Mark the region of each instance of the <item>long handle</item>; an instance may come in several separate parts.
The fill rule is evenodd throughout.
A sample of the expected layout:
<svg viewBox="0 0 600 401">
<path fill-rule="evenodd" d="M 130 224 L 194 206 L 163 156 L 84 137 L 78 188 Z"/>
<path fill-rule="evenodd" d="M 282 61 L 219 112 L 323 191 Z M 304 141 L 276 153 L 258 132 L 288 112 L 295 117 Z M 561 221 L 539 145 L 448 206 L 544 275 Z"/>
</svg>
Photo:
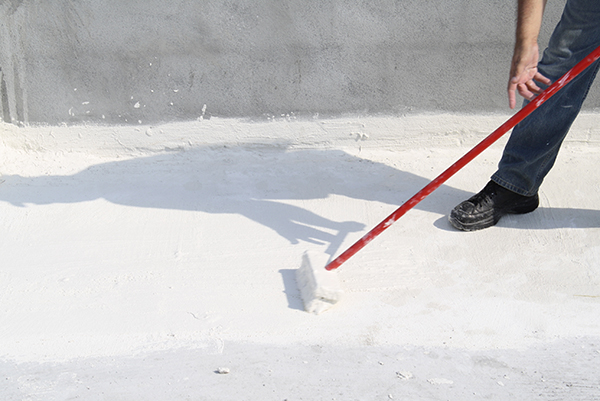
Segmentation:
<svg viewBox="0 0 600 401">
<path fill-rule="evenodd" d="M 326 270 L 334 270 L 363 248 L 397 220 L 440 186 L 462 168 L 535 110 L 600 57 L 600 46 L 599 46 L 543 92 L 530 102 L 503 124 L 451 166 L 407 201 L 360 239 L 326 266 Z"/>
</svg>

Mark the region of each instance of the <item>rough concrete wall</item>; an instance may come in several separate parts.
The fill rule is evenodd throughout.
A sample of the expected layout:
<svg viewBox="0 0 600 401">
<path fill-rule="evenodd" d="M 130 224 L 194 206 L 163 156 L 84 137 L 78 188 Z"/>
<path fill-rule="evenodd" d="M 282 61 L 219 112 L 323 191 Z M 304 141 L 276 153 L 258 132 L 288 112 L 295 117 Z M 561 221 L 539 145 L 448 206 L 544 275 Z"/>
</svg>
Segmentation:
<svg viewBox="0 0 600 401">
<path fill-rule="evenodd" d="M 424 111 L 491 112 L 506 109 L 505 88 L 513 37 L 515 11 L 513 1 L 448 0 L 444 1 L 400 0 L 85 0 L 0 0 L 0 64 L 2 116 L 5 120 L 54 123 L 67 122 L 147 123 L 195 119 L 201 116 L 249 117 L 287 114 L 404 113 L 409 110 Z M 543 42 L 558 17 L 565 1 L 550 1 L 548 7 Z M 593 92 L 587 107 L 600 105 L 600 96 Z"/>
</svg>

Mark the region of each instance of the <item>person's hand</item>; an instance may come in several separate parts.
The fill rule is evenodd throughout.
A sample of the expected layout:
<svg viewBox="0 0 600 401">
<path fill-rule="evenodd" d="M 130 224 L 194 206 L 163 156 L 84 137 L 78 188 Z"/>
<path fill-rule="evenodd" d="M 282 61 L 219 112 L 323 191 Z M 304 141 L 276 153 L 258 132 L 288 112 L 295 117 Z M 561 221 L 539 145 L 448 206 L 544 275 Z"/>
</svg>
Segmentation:
<svg viewBox="0 0 600 401">
<path fill-rule="evenodd" d="M 516 105 L 516 92 L 526 99 L 531 100 L 537 95 L 541 93 L 542 89 L 537 85 L 536 81 L 549 86 L 552 82 L 546 77 L 539 73 L 537 68 L 539 55 L 539 49 L 537 43 L 527 46 L 516 46 L 514 52 L 511 66 L 510 79 L 508 85 L 508 90 L 509 108 L 514 109 Z"/>
</svg>

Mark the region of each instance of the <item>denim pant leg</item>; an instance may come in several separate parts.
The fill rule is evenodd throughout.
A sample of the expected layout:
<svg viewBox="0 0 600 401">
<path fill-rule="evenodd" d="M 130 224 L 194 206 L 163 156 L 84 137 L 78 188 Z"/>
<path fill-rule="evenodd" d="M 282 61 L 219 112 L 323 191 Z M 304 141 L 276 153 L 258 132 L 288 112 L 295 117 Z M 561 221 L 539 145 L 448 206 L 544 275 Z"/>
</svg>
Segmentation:
<svg viewBox="0 0 600 401">
<path fill-rule="evenodd" d="M 492 180 L 504 187 L 525 196 L 534 195 L 538 190 L 544 178 L 553 166 L 564 138 L 578 114 L 600 66 L 600 62 L 596 62 L 583 72 L 514 128 L 505 148 L 496 173 L 492 176 Z M 600 0 L 568 0 L 560 22 L 555 29 L 538 67 L 539 71 L 554 82 L 586 56 L 600 44 Z"/>
</svg>

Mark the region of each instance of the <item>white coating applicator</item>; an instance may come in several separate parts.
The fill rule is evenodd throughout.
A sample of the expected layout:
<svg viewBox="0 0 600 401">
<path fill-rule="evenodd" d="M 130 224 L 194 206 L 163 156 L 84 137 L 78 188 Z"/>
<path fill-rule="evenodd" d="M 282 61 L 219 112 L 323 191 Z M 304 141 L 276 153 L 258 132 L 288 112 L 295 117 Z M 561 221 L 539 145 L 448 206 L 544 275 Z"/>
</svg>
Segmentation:
<svg viewBox="0 0 600 401">
<path fill-rule="evenodd" d="M 319 314 L 329 309 L 342 298 L 343 291 L 339 280 L 335 272 L 329 271 L 322 267 L 325 265 L 329 256 L 325 254 L 319 254 L 307 251 L 303 254 L 301 267 L 296 272 L 296 279 L 306 311 L 310 313 Z M 319 262 L 314 266 L 310 261 Z"/>
</svg>

